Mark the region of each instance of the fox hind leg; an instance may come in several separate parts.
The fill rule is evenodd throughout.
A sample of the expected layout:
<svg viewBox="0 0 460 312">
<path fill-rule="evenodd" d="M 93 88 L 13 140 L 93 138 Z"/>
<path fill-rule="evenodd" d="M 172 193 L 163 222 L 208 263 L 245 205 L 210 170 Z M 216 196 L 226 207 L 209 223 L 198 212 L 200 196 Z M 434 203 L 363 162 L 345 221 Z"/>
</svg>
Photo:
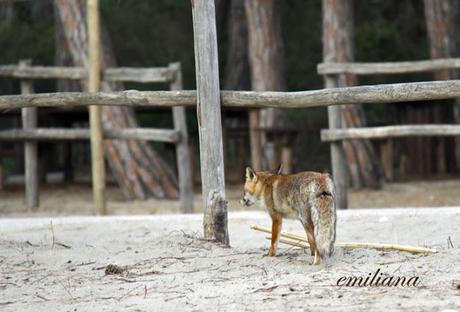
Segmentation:
<svg viewBox="0 0 460 312">
<path fill-rule="evenodd" d="M 310 217 L 307 224 L 307 235 L 310 246 L 311 255 L 315 257 L 314 258 L 313 264 L 318 266 L 321 262 L 321 256 L 318 250 L 314 234 L 314 226 L 312 221 Z"/>
<path fill-rule="evenodd" d="M 310 250 L 311 256 L 314 256 L 315 252 L 315 246 L 314 237 L 307 229 L 307 236 L 308 242 L 310 246 Z"/>
<path fill-rule="evenodd" d="M 319 252 L 316 248 L 315 253 L 313 265 L 319 265 L 321 262 L 321 257 Z"/>
<path fill-rule="evenodd" d="M 276 255 L 276 251 L 279 238 L 282 225 L 282 220 L 281 216 L 276 216 L 272 217 L 272 229 L 271 246 L 267 256 L 271 257 Z"/>
<path fill-rule="evenodd" d="M 307 235 L 307 239 L 310 246 L 310 250 L 311 256 L 314 256 L 314 259 L 313 264 L 316 265 L 320 264 L 321 260 L 320 254 L 317 248 L 315 239 L 314 230 L 314 225 L 312 221 L 311 216 L 308 216 L 306 222 L 302 222 L 304 226 Z"/>
<path fill-rule="evenodd" d="M 317 248 L 316 249 L 316 244 L 314 232 L 314 226 L 310 216 L 309 215 L 305 223 L 305 228 L 309 245 L 310 245 L 310 248 L 311 256 L 314 256 Z"/>
</svg>

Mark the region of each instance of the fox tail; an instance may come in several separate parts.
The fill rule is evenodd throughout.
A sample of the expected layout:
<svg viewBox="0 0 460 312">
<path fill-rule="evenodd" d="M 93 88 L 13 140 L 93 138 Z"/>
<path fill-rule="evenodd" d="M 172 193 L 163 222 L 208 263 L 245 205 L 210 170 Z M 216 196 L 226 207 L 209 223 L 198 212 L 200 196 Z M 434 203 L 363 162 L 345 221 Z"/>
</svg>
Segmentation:
<svg viewBox="0 0 460 312">
<path fill-rule="evenodd" d="M 316 196 L 311 207 L 311 216 L 314 227 L 314 234 L 316 246 L 322 260 L 328 260 L 333 254 L 336 235 L 336 214 L 334 190 L 332 179 L 328 177 L 323 187 L 321 187 Z"/>
</svg>

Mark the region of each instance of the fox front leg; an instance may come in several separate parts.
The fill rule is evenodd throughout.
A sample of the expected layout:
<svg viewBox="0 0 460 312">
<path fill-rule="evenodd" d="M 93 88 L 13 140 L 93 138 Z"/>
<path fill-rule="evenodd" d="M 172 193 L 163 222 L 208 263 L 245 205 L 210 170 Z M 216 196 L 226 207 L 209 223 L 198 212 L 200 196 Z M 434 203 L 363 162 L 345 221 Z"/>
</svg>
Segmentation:
<svg viewBox="0 0 460 312">
<path fill-rule="evenodd" d="M 271 246 L 267 256 L 271 257 L 276 255 L 276 251 L 279 238 L 282 225 L 282 218 L 280 217 L 276 217 L 272 218 L 272 229 Z"/>
</svg>

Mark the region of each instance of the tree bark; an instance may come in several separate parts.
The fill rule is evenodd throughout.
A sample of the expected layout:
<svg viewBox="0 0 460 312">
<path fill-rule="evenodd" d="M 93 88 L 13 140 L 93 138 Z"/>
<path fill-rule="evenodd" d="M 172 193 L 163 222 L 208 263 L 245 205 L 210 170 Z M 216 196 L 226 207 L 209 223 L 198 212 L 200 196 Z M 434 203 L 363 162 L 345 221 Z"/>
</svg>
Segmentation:
<svg viewBox="0 0 460 312">
<path fill-rule="evenodd" d="M 250 90 L 248 52 L 248 45 L 247 24 L 245 10 L 245 0 L 228 0 L 227 17 L 225 18 L 228 37 L 224 79 L 223 85 L 225 90 Z M 247 165 L 245 157 L 244 141 L 244 137 L 232 135 L 227 135 L 230 129 L 237 129 L 244 126 L 244 122 L 239 118 L 226 118 L 223 126 L 225 163 L 227 176 L 225 177 L 228 181 L 231 179 L 237 181 L 241 181 L 241 173 Z"/>
<path fill-rule="evenodd" d="M 55 29 L 54 33 L 55 43 L 55 66 L 72 66 L 73 64 L 72 56 L 63 30 L 63 24 L 57 10 L 54 10 L 54 17 Z M 81 91 L 81 86 L 79 82 L 75 80 L 67 79 L 58 79 L 57 82 L 56 88 L 58 92 L 76 92 Z"/>
<path fill-rule="evenodd" d="M 452 22 L 452 16 L 450 10 L 450 0 L 424 0 L 425 15 L 426 21 L 430 53 L 431 59 L 442 58 L 447 58 L 450 56 L 451 52 L 450 46 L 451 42 L 449 34 L 450 25 Z M 436 162 L 436 168 L 439 173 L 446 173 L 446 141 L 442 138 L 436 138 L 435 144 Z M 447 105 L 437 105 L 435 104 L 433 108 L 434 123 L 440 123 L 445 122 L 443 117 L 450 109 L 445 106 Z M 437 80 L 449 80 L 449 70 L 441 70 L 434 73 L 434 78 Z"/>
<path fill-rule="evenodd" d="M 68 44 L 63 30 L 63 26 L 57 10 L 53 10 L 55 27 L 54 35 L 55 43 L 55 66 L 72 66 L 73 64 L 72 58 Z M 59 142 L 58 144 L 62 145 L 62 151 L 64 151 L 64 179 L 67 183 L 74 179 L 74 170 L 72 162 L 72 153 L 83 150 L 81 147 L 88 143 L 64 141 L 66 142 Z M 58 79 L 56 82 L 56 88 L 57 92 L 78 92 L 82 90 L 79 81 L 70 79 Z M 65 126 L 70 127 L 72 126 L 72 121 L 64 120 Z M 76 147 L 78 144 L 80 148 Z"/>
<path fill-rule="evenodd" d="M 131 140 L 104 140 L 104 145 L 109 165 L 126 199 L 145 199 L 151 196 L 159 198 L 177 198 L 178 194 L 177 181 L 170 167 L 152 148 L 147 142 Z M 86 7 L 83 0 L 55 1 L 54 5 L 63 27 L 63 31 L 75 66 L 88 67 L 88 53 L 86 19 Z M 102 109 L 102 116 L 104 128 L 134 128 L 138 127 L 133 109 L 129 107 L 113 107 L 107 106 Z M 116 63 L 107 31 L 102 26 L 102 61 L 103 67 L 116 67 Z M 102 82 L 102 91 L 113 91 L 123 89 L 122 83 Z M 87 91 L 87 81 L 83 80 L 81 84 L 83 89 Z"/>
<path fill-rule="evenodd" d="M 247 24 L 245 12 L 245 0 L 230 0 L 229 15 L 227 19 L 228 39 L 228 45 L 225 71 L 224 84 L 224 90 L 248 90 L 250 87 L 249 74 L 248 51 L 247 42 L 248 44 Z"/>
<path fill-rule="evenodd" d="M 353 9 L 353 1 L 323 0 L 323 27 L 324 31 L 323 36 L 324 62 L 353 62 L 354 58 L 354 32 Z M 349 168 L 351 185 L 358 188 L 363 187 L 379 188 L 381 185 L 381 173 L 379 161 L 372 145 L 369 140 L 351 140 L 343 143 L 344 152 Z M 359 105 L 344 105 L 340 107 L 341 112 L 342 126 L 348 128 L 365 126 L 366 122 L 363 108 Z M 356 75 L 343 74 L 338 76 L 337 87 L 353 86 L 357 84 Z"/>
<path fill-rule="evenodd" d="M 284 55 L 281 29 L 280 12 L 281 1 L 277 0 L 254 0 L 245 2 L 245 9 L 247 18 L 249 46 L 249 63 L 251 75 L 251 82 L 252 90 L 259 91 L 281 91 L 285 89 L 284 72 Z M 274 157 L 278 154 L 274 149 L 274 144 L 273 139 L 268 137 L 262 132 L 257 133 L 256 127 L 257 123 L 261 129 L 276 128 L 280 128 L 284 126 L 282 110 L 270 108 L 260 110 L 259 115 L 255 116 L 256 112 L 250 112 L 251 143 L 252 155 L 256 161 L 252 163 L 256 170 L 274 168 L 279 165 L 279 157 Z M 260 143 L 263 147 L 264 155 L 263 164 L 258 163 L 260 158 Z"/>
<path fill-rule="evenodd" d="M 426 21 L 429 43 L 430 53 L 431 59 L 441 58 L 458 57 L 460 53 L 459 39 L 457 38 L 458 32 L 458 27 L 460 27 L 460 6 L 457 0 L 424 0 Z M 450 115 L 453 110 L 453 122 L 460 123 L 460 100 L 457 99 L 452 108 L 437 104 L 434 108 L 434 122 L 439 123 L 446 122 L 445 117 Z M 447 155 L 453 154 L 446 149 L 451 144 L 447 144 L 446 139 L 439 138 L 436 145 L 437 165 L 439 172 L 445 173 L 447 169 L 446 167 Z M 436 80 L 459 79 L 458 70 L 442 70 L 435 72 L 434 76 Z M 460 138 L 455 138 L 455 167 L 460 170 Z"/>
</svg>

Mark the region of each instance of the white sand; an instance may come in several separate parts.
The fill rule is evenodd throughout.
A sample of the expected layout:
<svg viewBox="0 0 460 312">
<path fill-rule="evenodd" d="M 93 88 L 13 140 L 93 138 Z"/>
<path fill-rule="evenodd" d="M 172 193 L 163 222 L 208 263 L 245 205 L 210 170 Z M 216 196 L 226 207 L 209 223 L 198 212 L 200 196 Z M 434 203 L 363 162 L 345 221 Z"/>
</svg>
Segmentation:
<svg viewBox="0 0 460 312">
<path fill-rule="evenodd" d="M 226 248 L 201 240 L 201 215 L 118 216 L 110 217 L 80 217 L 0 219 L 0 311 L 96 311 L 131 310 L 170 311 L 174 310 L 211 311 L 245 310 L 254 311 L 288 310 L 347 311 L 365 310 L 380 311 L 402 310 L 409 311 L 439 311 L 445 309 L 460 309 L 460 291 L 453 283 L 460 278 L 460 207 L 455 208 L 387 209 L 340 211 L 338 219 L 338 241 L 359 241 L 406 244 L 436 248 L 440 253 L 432 255 L 414 255 L 406 253 L 369 250 L 338 250 L 330 264 L 311 267 L 312 257 L 304 251 L 294 250 L 280 244 L 279 255 L 273 258 L 265 257 L 269 244 L 264 234 L 248 229 L 251 224 L 269 225 L 269 218 L 264 212 L 236 212 L 229 215 L 229 229 L 232 248 Z M 397 276 L 419 276 L 422 284 L 417 288 L 409 287 L 336 287 L 336 281 L 342 276 L 366 276 L 378 269 L 385 273 Z M 128 271 L 120 275 L 104 275 L 107 264 L 128 265 Z M 302 234 L 299 222 L 287 221 L 283 229 Z M 455 248 L 448 248 L 447 240 L 449 236 Z M 55 241 L 52 247 L 51 219 Z M 70 247 L 65 249 L 60 242 Z"/>
</svg>

